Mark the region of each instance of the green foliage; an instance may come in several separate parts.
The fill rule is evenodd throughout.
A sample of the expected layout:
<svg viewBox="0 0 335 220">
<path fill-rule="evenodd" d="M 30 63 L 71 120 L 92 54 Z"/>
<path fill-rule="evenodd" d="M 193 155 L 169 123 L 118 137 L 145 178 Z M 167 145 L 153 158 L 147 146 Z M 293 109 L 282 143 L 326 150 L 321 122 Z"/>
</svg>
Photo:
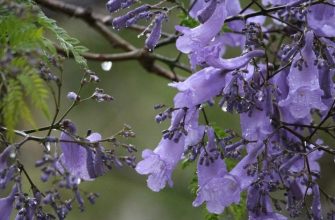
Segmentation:
<svg viewBox="0 0 335 220">
<path fill-rule="evenodd" d="M 47 118 L 50 118 L 50 114 L 48 108 L 47 102 L 46 101 L 48 97 L 48 91 L 45 86 L 44 81 L 35 73 L 33 69 L 30 69 L 30 71 L 27 67 L 24 71 L 24 73 L 19 75 L 18 78 L 19 81 L 22 85 L 24 89 L 26 95 L 30 97 L 33 105 L 38 108 L 41 109 L 44 114 Z"/>
<path fill-rule="evenodd" d="M 213 126 L 214 131 L 218 138 L 223 138 L 227 136 L 227 133 L 221 128 L 214 123 L 211 123 L 212 128 Z"/>
<path fill-rule="evenodd" d="M 178 17 L 181 19 L 180 24 L 180 25 L 185 26 L 191 28 L 197 27 L 199 24 L 199 22 L 183 12 L 178 15 Z M 227 24 L 224 24 L 222 28 L 222 32 L 232 32 L 232 31 L 228 26 Z"/>
<path fill-rule="evenodd" d="M 57 27 L 56 21 L 47 17 L 41 12 L 40 11 L 37 22 L 41 25 L 41 26 L 50 31 L 55 35 L 60 44 L 60 47 L 66 52 L 68 57 L 70 55 L 69 53 L 71 52 L 76 62 L 81 65 L 85 67 L 87 67 L 87 63 L 85 58 L 81 56 L 81 54 L 86 52 L 89 50 L 85 47 L 80 45 L 80 41 L 77 39 L 69 36 L 66 31 L 62 28 L 58 26 Z"/>
<path fill-rule="evenodd" d="M 242 193 L 241 195 L 241 199 L 239 204 L 233 204 L 227 207 L 226 208 L 223 214 L 220 215 L 209 213 L 205 207 L 204 210 L 204 219 L 207 220 L 231 219 L 238 220 L 242 220 L 246 218 L 246 193 Z M 198 187 L 199 189 L 198 182 L 197 173 L 195 172 L 193 177 L 189 185 L 189 189 L 191 193 L 195 198 L 197 195 Z M 211 124 L 218 138 L 223 138 L 227 136 L 227 134 L 223 129 L 218 126 L 214 124 Z M 228 170 L 229 172 L 237 163 L 237 161 L 229 158 L 225 158 L 225 162 Z M 188 167 L 192 162 L 191 162 L 186 159 L 182 161 L 182 168 Z"/>
<path fill-rule="evenodd" d="M 181 163 L 182 167 L 182 169 L 187 169 L 185 168 L 189 167 L 189 164 L 190 166 L 193 162 L 194 161 L 190 161 L 188 158 L 184 158 L 186 159 L 183 159 Z"/>
<path fill-rule="evenodd" d="M 227 136 L 227 134 L 223 129 L 218 126 L 214 124 L 212 124 L 212 126 L 216 134 L 219 138 L 223 138 Z M 229 158 L 225 158 L 225 163 L 228 171 L 229 171 L 236 166 L 236 165 L 238 161 L 234 159 Z"/>
<path fill-rule="evenodd" d="M 196 196 L 197 195 L 198 185 L 198 180 L 196 172 L 195 172 L 191 181 L 188 188 L 189 188 L 190 191 L 193 196 Z"/>
<path fill-rule="evenodd" d="M 206 213 L 205 218 L 205 220 L 219 220 L 219 215 L 210 213 Z"/>
<path fill-rule="evenodd" d="M 188 27 L 193 28 L 199 25 L 199 22 L 194 19 L 188 15 L 184 13 L 183 13 L 179 14 L 179 16 L 180 20 L 181 18 L 180 25 Z"/>
<path fill-rule="evenodd" d="M 246 219 L 247 214 L 246 211 L 247 210 L 246 205 L 246 193 L 242 193 L 240 203 L 238 204 L 234 204 L 227 207 L 223 215 L 225 217 L 222 219 L 228 219 L 241 220 Z"/>
<path fill-rule="evenodd" d="M 229 32 L 233 32 L 232 31 L 227 24 L 228 23 L 224 24 L 221 30 L 223 32 L 227 32 L 225 33 Z"/>
<path fill-rule="evenodd" d="M 228 171 L 232 170 L 236 165 L 238 162 L 239 161 L 229 158 L 225 158 L 225 163 Z"/>
<path fill-rule="evenodd" d="M 19 82 L 20 81 L 18 81 L 14 79 L 10 79 L 8 82 L 7 86 L 8 92 L 4 98 L 1 106 L 2 110 L 2 114 L 4 119 L 4 123 L 6 127 L 7 127 L 9 131 L 7 135 L 9 139 L 12 139 L 14 134 L 13 130 L 19 119 L 21 118 L 27 121 L 34 126 L 35 126 L 34 122 L 32 118 L 31 113 L 25 102 L 24 98 L 24 94 L 21 86 Z"/>
<path fill-rule="evenodd" d="M 35 3 L 29 0 L 3 0 L 0 4 L 0 85 L 0 124 L 10 129 L 7 135 L 11 139 L 13 136 L 13 130 L 16 126 L 18 122 L 27 122 L 34 126 L 34 122 L 31 112 L 31 107 L 41 110 L 46 117 L 50 118 L 49 109 L 47 103 L 49 92 L 45 83 L 52 83 L 47 82 L 41 78 L 42 74 L 39 63 L 42 63 L 50 68 L 52 67 L 49 57 L 58 57 L 56 46 L 57 45 L 65 51 L 68 56 L 72 55 L 77 63 L 86 68 L 87 64 L 85 59 L 81 54 L 87 51 L 86 47 L 80 45 L 80 41 L 69 36 L 66 31 L 58 26 L 55 21 L 45 16 Z M 48 32 L 55 36 L 55 42 L 47 35 Z M 33 104 L 30 108 L 29 103 Z"/>
</svg>

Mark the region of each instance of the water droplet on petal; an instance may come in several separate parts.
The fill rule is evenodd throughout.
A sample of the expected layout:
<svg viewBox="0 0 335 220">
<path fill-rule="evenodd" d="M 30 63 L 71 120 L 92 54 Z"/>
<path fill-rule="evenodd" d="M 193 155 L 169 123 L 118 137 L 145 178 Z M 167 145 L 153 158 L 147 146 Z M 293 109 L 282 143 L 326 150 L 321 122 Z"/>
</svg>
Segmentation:
<svg viewBox="0 0 335 220">
<path fill-rule="evenodd" d="M 101 68 L 105 71 L 110 71 L 112 67 L 112 62 L 110 61 L 106 61 L 101 63 Z"/>
<path fill-rule="evenodd" d="M 51 146 L 50 142 L 46 142 L 45 145 L 47 151 L 49 152 L 51 148 Z"/>
<path fill-rule="evenodd" d="M 262 91 L 260 91 L 262 90 L 258 91 L 255 95 L 258 101 L 263 101 L 264 95 Z"/>
</svg>

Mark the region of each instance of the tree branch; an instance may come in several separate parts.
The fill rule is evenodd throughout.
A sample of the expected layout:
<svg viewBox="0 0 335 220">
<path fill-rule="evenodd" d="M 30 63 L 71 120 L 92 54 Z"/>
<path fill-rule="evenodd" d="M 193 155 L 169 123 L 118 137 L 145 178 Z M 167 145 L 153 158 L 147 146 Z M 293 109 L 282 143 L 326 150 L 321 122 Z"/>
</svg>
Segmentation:
<svg viewBox="0 0 335 220">
<path fill-rule="evenodd" d="M 160 60 L 170 66 L 173 65 L 189 72 L 191 71 L 185 66 L 176 62 L 177 63 L 173 64 L 170 59 L 166 58 L 164 62 L 163 56 L 158 56 L 148 52 L 146 49 L 141 49 L 137 48 L 129 42 L 120 37 L 119 35 L 110 30 L 106 24 L 111 21 L 111 16 L 105 16 L 94 12 L 90 9 L 71 4 L 66 3 L 62 1 L 56 0 L 35 0 L 35 2 L 54 11 L 58 11 L 70 16 L 82 19 L 84 21 L 93 28 L 97 30 L 106 40 L 111 43 L 114 47 L 119 48 L 125 51 L 125 53 L 104 55 L 100 54 L 88 53 L 82 54 L 85 58 L 93 60 L 106 60 L 103 58 L 112 58 L 110 60 L 118 61 L 122 60 L 131 59 L 137 59 L 144 69 L 157 75 L 173 81 L 179 81 L 183 80 L 183 77 L 178 76 L 171 71 L 164 68 L 155 63 L 156 60 Z M 63 53 L 59 49 L 58 52 Z"/>
</svg>

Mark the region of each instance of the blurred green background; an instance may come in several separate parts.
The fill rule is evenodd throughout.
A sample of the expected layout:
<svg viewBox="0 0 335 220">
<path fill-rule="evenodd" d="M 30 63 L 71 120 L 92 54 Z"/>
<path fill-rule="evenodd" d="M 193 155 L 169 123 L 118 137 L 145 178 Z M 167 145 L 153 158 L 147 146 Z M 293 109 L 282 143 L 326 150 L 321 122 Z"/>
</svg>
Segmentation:
<svg viewBox="0 0 335 220">
<path fill-rule="evenodd" d="M 158 112 L 153 109 L 154 104 L 165 104 L 171 107 L 173 98 L 176 93 L 174 89 L 167 86 L 168 80 L 147 72 L 136 61 L 114 62 L 110 71 L 103 71 L 99 62 L 89 62 L 89 67 L 99 75 L 101 81 L 97 86 L 113 96 L 115 101 L 108 103 L 86 102 L 77 107 L 67 117 L 77 124 L 80 134 L 84 137 L 88 129 L 100 132 L 105 138 L 121 129 L 125 123 L 130 125 L 136 133 L 136 139 L 123 141 L 134 144 L 139 149 L 136 155 L 138 162 L 141 158 L 141 151 L 145 148 L 154 149 L 161 138 L 161 131 L 168 127 L 168 123 L 157 124 L 153 119 Z M 173 189 L 167 188 L 158 193 L 153 192 L 146 187 L 146 176 L 140 176 L 132 169 L 127 167 L 115 168 L 106 175 L 93 182 L 86 182 L 80 185 L 86 191 L 100 193 L 100 197 L 93 206 L 86 202 L 86 211 L 81 214 L 76 204 L 68 217 L 69 220 L 80 219 L 84 220 L 103 219 L 128 220 L 132 219 L 141 220 L 179 220 L 204 219 L 204 209 L 192 207 L 193 196 L 188 188 L 195 171 L 195 164 L 183 170 L 179 164 L 173 176 L 174 184 Z M 80 40 L 84 46 L 88 47 L 91 52 L 104 53 L 115 53 L 120 51 L 115 49 L 101 36 L 85 23 L 80 20 L 46 10 L 46 14 L 57 20 L 59 25 L 67 30 L 70 35 Z M 83 71 L 80 67 L 71 60 L 67 60 L 64 66 L 64 76 L 62 97 L 63 101 L 62 106 L 63 112 L 71 103 L 65 99 L 67 92 L 77 90 Z M 214 107 L 208 111 L 209 119 L 214 121 L 223 128 L 227 127 L 238 129 L 239 122 L 238 117 L 223 113 L 218 107 Z M 39 158 L 40 146 L 33 145 L 23 150 L 30 152 L 23 152 L 27 164 L 31 164 L 31 169 L 35 170 L 34 177 L 37 181 L 39 177 L 39 172 L 31 162 Z M 67 2 L 91 7 L 95 11 L 107 14 L 105 10 L 105 0 L 93 1 L 95 0 L 72 1 L 68 0 Z M 131 42 L 140 47 L 144 45 L 145 38 L 137 38 L 136 32 L 124 30 L 119 33 Z M 178 53 L 173 44 L 156 51 L 174 58 Z M 178 21 L 176 16 L 172 16 L 164 28 L 167 31 L 174 32 L 174 26 Z M 329 190 L 335 184 L 330 175 L 326 176 L 322 184 Z M 94 90 L 94 85 L 84 88 L 82 98 L 89 96 Z M 323 162 L 323 167 L 331 167 L 329 161 L 333 159 Z M 331 169 L 322 171 L 328 173 Z"/>
</svg>

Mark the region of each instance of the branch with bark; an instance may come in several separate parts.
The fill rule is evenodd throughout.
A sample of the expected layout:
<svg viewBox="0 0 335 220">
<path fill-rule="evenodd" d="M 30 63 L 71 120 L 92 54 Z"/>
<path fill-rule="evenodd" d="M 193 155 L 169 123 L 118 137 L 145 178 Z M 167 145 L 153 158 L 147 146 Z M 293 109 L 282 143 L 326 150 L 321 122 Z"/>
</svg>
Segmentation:
<svg viewBox="0 0 335 220">
<path fill-rule="evenodd" d="M 87 60 L 104 61 L 108 60 L 111 61 L 137 60 L 144 69 L 154 74 L 173 81 L 181 81 L 185 78 L 176 74 L 172 69 L 177 68 L 190 73 L 192 71 L 184 64 L 180 63 L 178 59 L 169 58 L 159 54 L 149 52 L 146 48 L 138 48 L 118 35 L 109 26 L 113 17 L 94 12 L 90 9 L 56 0 L 36 0 L 35 2 L 51 10 L 60 12 L 69 16 L 78 18 L 84 21 L 103 36 L 114 48 L 118 48 L 126 52 L 123 53 L 111 54 L 87 53 L 82 54 Z M 170 39 L 177 38 L 173 35 L 162 32 L 162 36 L 169 40 Z M 133 30 L 141 31 L 145 28 L 138 25 L 134 25 Z M 171 68 L 167 69 L 156 63 L 156 61 L 160 61 Z M 64 56 L 65 51 L 57 47 L 58 52 Z"/>
</svg>

